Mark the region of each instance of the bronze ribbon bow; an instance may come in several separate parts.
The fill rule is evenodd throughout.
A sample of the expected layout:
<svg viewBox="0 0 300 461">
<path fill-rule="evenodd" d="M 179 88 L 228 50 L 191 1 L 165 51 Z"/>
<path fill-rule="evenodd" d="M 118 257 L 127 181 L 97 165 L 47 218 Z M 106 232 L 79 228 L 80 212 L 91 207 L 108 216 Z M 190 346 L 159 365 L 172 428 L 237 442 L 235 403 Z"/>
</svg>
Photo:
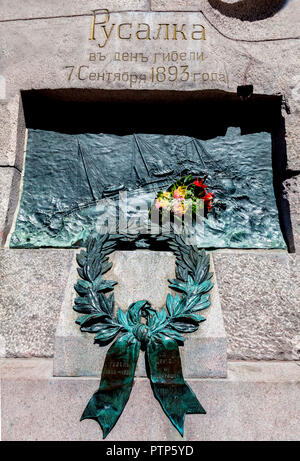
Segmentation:
<svg viewBox="0 0 300 461">
<path fill-rule="evenodd" d="M 114 313 L 114 294 L 106 295 L 106 291 L 112 291 L 116 282 L 112 280 L 103 280 L 102 275 L 110 269 L 112 265 L 106 256 L 115 250 L 116 243 L 123 236 L 107 234 L 88 239 L 86 249 L 81 251 L 77 256 L 79 279 L 75 287 L 79 296 L 75 300 L 74 310 L 83 314 L 76 320 L 82 331 L 96 333 L 95 342 L 105 346 L 119 336 L 108 351 L 102 372 L 100 386 L 90 400 L 81 419 L 91 418 L 98 421 L 103 431 L 104 438 L 108 435 L 120 416 L 129 398 L 133 384 L 136 365 L 141 348 L 146 351 L 145 358 L 154 395 L 177 430 L 183 435 L 185 414 L 190 413 L 206 413 L 192 390 L 183 379 L 178 343 L 183 343 L 184 339 L 181 333 L 190 333 L 197 330 L 200 322 L 206 320 L 199 313 L 210 305 L 208 293 L 213 285 L 210 280 L 213 274 L 209 272 L 209 257 L 205 252 L 185 243 L 181 237 L 173 234 L 155 238 L 167 240 L 169 247 L 176 254 L 176 279 L 169 280 L 171 288 L 181 293 L 181 296 L 168 294 L 165 307 L 160 311 L 153 310 L 147 300 L 142 300 L 131 304 L 125 313 L 120 308 L 115 318 Z M 143 323 L 142 318 L 147 320 Z"/>
<path fill-rule="evenodd" d="M 102 372 L 101 380 L 99 389 L 94 393 L 82 415 L 81 419 L 94 419 L 99 423 L 103 431 L 103 439 L 107 436 L 116 423 L 128 400 L 132 389 L 136 365 L 141 347 L 146 346 L 145 358 L 149 365 L 151 385 L 155 396 L 159 401 L 163 409 L 177 430 L 183 436 L 185 413 L 206 413 L 192 390 L 183 378 L 179 349 L 175 340 L 166 336 L 158 341 L 155 336 L 151 337 L 148 326 L 140 322 L 133 330 L 137 332 L 133 339 L 130 333 L 125 334 L 117 339 L 108 351 L 106 357 Z M 144 301 L 143 309 L 147 307 L 148 301 Z"/>
</svg>

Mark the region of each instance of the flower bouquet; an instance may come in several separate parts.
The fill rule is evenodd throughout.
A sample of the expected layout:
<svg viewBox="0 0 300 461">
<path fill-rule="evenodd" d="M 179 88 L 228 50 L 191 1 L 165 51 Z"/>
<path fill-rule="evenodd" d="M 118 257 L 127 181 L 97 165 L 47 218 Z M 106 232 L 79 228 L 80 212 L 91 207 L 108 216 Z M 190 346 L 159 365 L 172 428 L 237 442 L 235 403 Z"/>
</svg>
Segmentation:
<svg viewBox="0 0 300 461">
<path fill-rule="evenodd" d="M 167 216 L 170 215 L 179 220 L 182 221 L 183 215 L 190 212 L 193 218 L 194 218 L 199 208 L 204 210 L 204 217 L 212 208 L 215 195 L 211 192 L 208 192 L 205 182 L 207 175 L 200 179 L 189 175 L 178 180 L 165 191 L 160 191 L 158 192 L 152 208 L 159 210 L 160 222 L 161 224 Z M 151 216 L 151 209 L 150 211 L 150 218 Z"/>
</svg>

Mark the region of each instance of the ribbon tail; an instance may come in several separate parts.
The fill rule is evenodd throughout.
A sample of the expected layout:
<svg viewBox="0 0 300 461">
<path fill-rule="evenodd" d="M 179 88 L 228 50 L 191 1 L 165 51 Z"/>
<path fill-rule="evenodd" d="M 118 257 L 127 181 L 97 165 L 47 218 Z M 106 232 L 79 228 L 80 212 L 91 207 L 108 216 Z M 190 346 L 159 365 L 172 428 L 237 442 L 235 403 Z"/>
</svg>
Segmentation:
<svg viewBox="0 0 300 461">
<path fill-rule="evenodd" d="M 190 387 L 183 379 L 181 363 L 178 345 L 175 341 L 169 338 L 165 338 L 159 343 L 154 340 L 148 345 L 147 352 L 147 358 L 149 366 L 151 383 L 154 394 L 160 403 L 164 411 L 172 423 L 183 437 L 184 431 L 184 422 L 186 414 L 205 414 L 206 412 L 198 400 L 196 396 Z"/>
<path fill-rule="evenodd" d="M 128 336 L 124 335 L 116 340 L 107 353 L 102 372 L 100 386 L 88 403 L 82 415 L 81 420 L 88 419 L 94 419 L 101 425 L 104 440 L 116 423 L 122 412 L 129 398 L 132 389 L 135 370 L 140 348 L 140 343 L 135 340 L 128 345 Z"/>
</svg>

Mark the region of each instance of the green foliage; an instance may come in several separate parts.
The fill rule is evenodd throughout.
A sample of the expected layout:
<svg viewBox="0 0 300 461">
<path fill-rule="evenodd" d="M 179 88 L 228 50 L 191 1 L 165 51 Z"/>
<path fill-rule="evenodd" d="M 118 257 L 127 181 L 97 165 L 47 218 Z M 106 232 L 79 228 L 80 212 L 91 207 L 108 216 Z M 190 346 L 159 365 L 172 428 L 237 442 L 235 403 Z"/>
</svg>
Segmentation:
<svg viewBox="0 0 300 461">
<path fill-rule="evenodd" d="M 183 238 L 178 235 L 172 234 L 170 237 L 169 246 L 176 256 L 176 273 L 177 279 L 169 280 L 170 284 L 169 287 L 181 293 L 182 297 L 178 295 L 173 296 L 168 293 L 166 304 L 166 308 L 168 315 L 165 321 L 158 324 L 155 329 L 154 334 L 158 331 L 162 334 L 169 336 L 170 331 L 175 330 L 182 333 L 189 333 L 197 330 L 200 322 L 206 320 L 199 313 L 210 306 L 209 294 L 205 294 L 210 291 L 213 285 L 210 280 L 213 274 L 209 272 L 210 261 L 204 250 L 199 251 L 197 247 L 186 244 Z"/>
<path fill-rule="evenodd" d="M 79 296 L 75 300 L 74 310 L 85 315 L 79 317 L 76 321 L 80 326 L 81 330 L 86 332 L 97 333 L 95 337 L 95 342 L 104 343 L 111 342 L 121 330 L 121 326 L 114 320 L 114 294 L 106 295 L 105 293 L 111 291 L 117 282 L 110 280 L 103 280 L 102 275 L 108 271 L 112 265 L 109 261 L 107 255 L 114 252 L 119 236 L 106 235 L 100 235 L 95 238 L 91 237 L 86 241 L 86 250 L 82 250 L 76 257 L 79 267 L 77 270 L 81 278 L 74 287 Z"/>
<path fill-rule="evenodd" d="M 112 280 L 104 280 L 102 276 L 111 266 L 107 256 L 116 249 L 118 239 L 127 237 L 123 235 L 100 235 L 95 238 L 89 238 L 86 245 L 86 250 L 82 250 L 77 256 L 78 272 L 81 278 L 74 287 L 79 296 L 75 298 L 74 311 L 84 314 L 76 320 L 82 331 L 96 333 L 95 342 L 106 344 L 112 341 L 119 333 L 125 336 L 129 343 L 139 340 L 160 342 L 162 338 L 167 337 L 182 343 L 184 339 L 181 333 L 190 333 L 196 331 L 200 323 L 206 319 L 199 313 L 209 307 L 210 303 L 208 293 L 213 286 L 210 280 L 213 274 L 209 272 L 210 260 L 204 250 L 199 251 L 197 247 L 188 245 L 181 236 L 172 233 L 167 236 L 154 236 L 148 237 L 154 241 L 167 240 L 169 247 L 176 256 L 176 279 L 169 280 L 169 287 L 182 294 L 167 295 L 166 305 L 160 312 L 153 309 L 147 300 L 141 300 L 131 304 L 125 313 L 120 308 L 114 318 L 114 293 L 106 294 L 112 290 L 116 282 Z M 142 317 L 147 319 L 146 325 L 142 323 Z"/>
</svg>

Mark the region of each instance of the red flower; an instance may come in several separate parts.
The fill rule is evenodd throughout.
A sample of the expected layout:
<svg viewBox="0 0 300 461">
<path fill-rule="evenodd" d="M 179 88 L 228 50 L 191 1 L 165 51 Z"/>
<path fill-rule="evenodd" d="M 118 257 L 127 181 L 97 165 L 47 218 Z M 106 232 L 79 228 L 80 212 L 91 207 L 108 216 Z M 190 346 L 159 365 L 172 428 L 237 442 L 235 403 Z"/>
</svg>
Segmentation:
<svg viewBox="0 0 300 461">
<path fill-rule="evenodd" d="M 197 180 L 192 183 L 194 184 L 198 187 L 200 187 L 204 189 L 207 188 L 207 185 L 204 184 L 204 179 L 201 179 L 200 182 L 197 176 Z"/>
<path fill-rule="evenodd" d="M 215 195 L 215 194 L 211 192 L 207 194 L 206 194 L 203 199 L 205 201 L 210 201 L 214 199 Z"/>
<path fill-rule="evenodd" d="M 212 207 L 212 201 L 214 200 L 215 194 L 210 192 L 211 193 L 206 194 L 203 198 L 203 200 L 206 206 L 207 206 L 207 210 L 210 211 Z"/>
</svg>

